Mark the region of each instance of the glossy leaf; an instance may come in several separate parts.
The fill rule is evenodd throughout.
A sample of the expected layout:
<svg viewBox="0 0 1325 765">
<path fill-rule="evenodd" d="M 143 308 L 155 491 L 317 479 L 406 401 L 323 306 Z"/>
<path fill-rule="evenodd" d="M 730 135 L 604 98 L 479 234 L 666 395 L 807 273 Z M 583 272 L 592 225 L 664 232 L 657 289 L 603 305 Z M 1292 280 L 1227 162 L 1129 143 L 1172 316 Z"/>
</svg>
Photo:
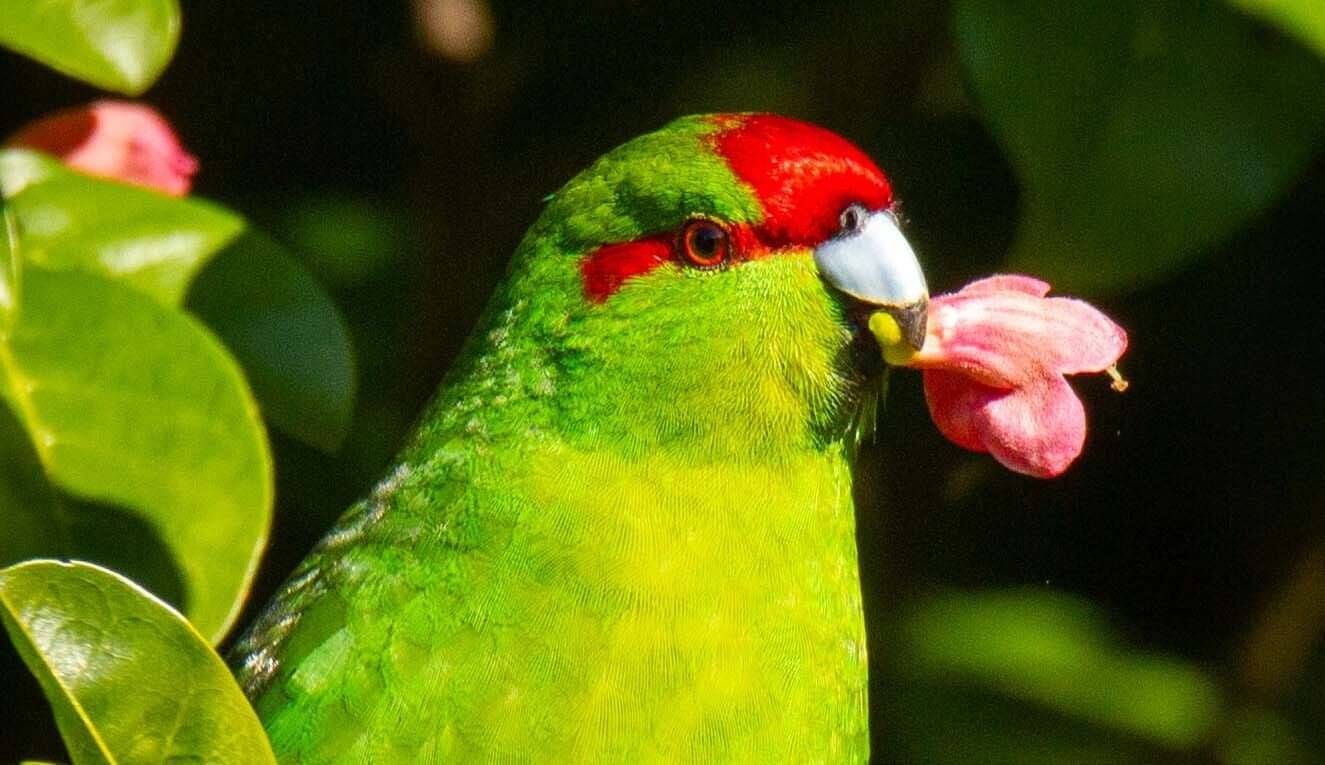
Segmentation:
<svg viewBox="0 0 1325 765">
<path fill-rule="evenodd" d="M 0 198 L 0 326 L 8 325 L 17 301 L 18 277 L 18 267 L 17 229 L 12 213 Z"/>
<path fill-rule="evenodd" d="M 277 244 L 249 227 L 240 216 L 200 199 L 175 199 L 144 189 L 76 173 L 49 156 L 29 151 L 0 151 L 0 183 L 7 197 L 24 260 L 56 269 L 77 269 L 118 279 L 173 307 L 190 295 L 192 306 L 218 332 L 240 360 L 271 423 L 299 439 L 325 450 L 334 449 L 343 438 L 353 411 L 355 388 L 354 362 L 348 332 L 334 304 L 318 282 Z M 224 260 L 199 287 L 190 289 L 200 272 L 218 255 Z"/>
<path fill-rule="evenodd" d="M 75 764 L 180 762 L 275 763 L 260 722 L 222 661 L 187 620 L 135 584 L 108 570 L 86 563 L 43 561 L 32 561 L 0 571 L 0 617 L 21 657 L 39 681 L 51 705 L 67 747 Z"/>
<path fill-rule="evenodd" d="M 219 640 L 235 617 L 250 582 L 269 527 L 272 499 L 271 462 L 263 428 L 239 367 L 214 338 L 193 319 L 126 286 L 76 271 L 54 271 L 25 263 L 18 321 L 0 335 L 0 394 L 26 432 L 46 477 L 65 494 L 118 507 L 159 536 L 182 573 L 184 610 L 204 634 Z M 82 516 L 61 511 L 57 505 L 52 518 L 62 532 L 42 542 L 51 555 L 80 553 L 80 544 L 97 544 L 103 534 L 69 533 Z M 103 511 L 101 525 L 116 515 Z"/>
<path fill-rule="evenodd" d="M 984 117 L 1016 167 L 1022 184 L 1022 215 L 1007 270 L 1033 273 L 1069 293 L 1133 288 L 1164 278 L 1221 242 L 1283 193 L 1311 158 L 1325 132 L 1325 63 L 1291 41 L 1263 36 L 1255 23 L 1222 5 L 1207 3 L 1152 3 L 1145 0 L 1078 4 L 1039 0 L 960 0 L 954 8 L 958 48 Z"/>
<path fill-rule="evenodd" d="M 4 403 L 0 401 L 0 518 L 4 519 L 4 534 L 0 536 L 0 567 L 34 558 L 49 557 L 74 558 L 94 562 L 125 574 L 171 604 L 183 605 L 187 600 L 184 576 L 176 561 L 178 550 L 171 549 L 147 517 L 116 505 L 73 496 L 52 483 L 24 425 Z"/>
<path fill-rule="evenodd" d="M 1230 0 L 1232 5 L 1276 25 L 1286 32 L 1314 48 L 1319 55 L 1325 56 L 1325 7 L 1317 0 Z"/>
<path fill-rule="evenodd" d="M 0 566 L 32 558 L 56 554 L 65 555 L 70 552 L 62 537 L 64 530 L 59 523 L 54 505 L 56 499 L 24 426 L 6 406 L 0 405 L 0 513 L 6 529 L 0 539 Z"/>
<path fill-rule="evenodd" d="M 355 395 L 354 359 L 348 330 L 333 302 L 310 273 L 271 239 L 250 230 L 200 274 L 189 296 L 188 307 L 213 329 L 241 363 L 270 423 L 310 445 L 329 451 L 339 447 L 350 425 Z"/>
<path fill-rule="evenodd" d="M 169 305 L 181 302 L 194 276 L 213 257 L 242 233 L 246 224 L 240 216 L 203 200 L 173 198 L 147 189 L 84 175 L 69 169 L 51 157 L 27 150 L 0 151 L 0 182 L 14 219 L 25 260 L 58 269 L 77 268 L 123 280 Z"/>
<path fill-rule="evenodd" d="M 0 0 L 0 44 L 29 56 L 57 70 L 103 88 L 133 95 L 143 92 L 161 75 L 174 53 L 180 33 L 180 11 L 176 0 Z"/>
</svg>

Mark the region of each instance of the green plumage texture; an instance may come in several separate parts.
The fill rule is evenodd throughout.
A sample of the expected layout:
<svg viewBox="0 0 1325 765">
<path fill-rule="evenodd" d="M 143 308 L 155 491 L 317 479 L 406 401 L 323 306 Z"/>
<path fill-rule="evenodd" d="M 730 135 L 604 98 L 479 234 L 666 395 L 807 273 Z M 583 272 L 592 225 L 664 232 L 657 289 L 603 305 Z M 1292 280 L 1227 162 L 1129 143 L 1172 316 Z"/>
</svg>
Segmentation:
<svg viewBox="0 0 1325 765">
<path fill-rule="evenodd" d="M 764 214 L 752 191 L 733 175 L 705 138 L 721 123 L 697 116 L 680 120 L 609 153 L 556 194 L 519 247 L 510 273 L 391 474 L 345 516 L 292 577 L 236 649 L 235 664 L 283 763 L 663 761 L 850 762 L 868 758 L 865 653 L 848 464 L 854 416 L 865 394 L 850 357 L 851 325 L 815 270 L 810 249 L 793 250 L 709 272 L 669 264 L 631 280 L 601 304 L 585 298 L 579 261 L 598 246 L 674 229 L 693 214 L 756 224 Z"/>
</svg>

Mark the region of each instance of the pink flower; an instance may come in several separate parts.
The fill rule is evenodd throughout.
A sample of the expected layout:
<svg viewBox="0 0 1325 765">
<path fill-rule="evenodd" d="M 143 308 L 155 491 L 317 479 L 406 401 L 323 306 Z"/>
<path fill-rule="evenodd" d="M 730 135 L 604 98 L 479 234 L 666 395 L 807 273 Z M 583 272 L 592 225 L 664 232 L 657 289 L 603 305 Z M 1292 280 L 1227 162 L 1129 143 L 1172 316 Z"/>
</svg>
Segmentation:
<svg viewBox="0 0 1325 765">
<path fill-rule="evenodd" d="M 1083 405 L 1063 376 L 1088 372 L 1109 372 L 1118 391 L 1127 385 L 1113 367 L 1128 345 L 1125 331 L 1095 308 L 1080 300 L 1046 296 L 1051 286 L 1037 279 L 1016 275 L 999 275 L 975 281 L 956 293 L 935 297 L 930 303 L 925 343 L 920 351 L 897 359 L 895 348 L 888 351 L 890 360 L 923 370 L 924 389 L 931 415 L 940 431 L 959 446 L 988 453 L 1011 470 L 1037 477 L 1052 477 L 1063 473 L 1082 451 L 1087 427 Z"/>
<path fill-rule="evenodd" d="M 86 106 L 61 111 L 31 123 L 8 140 L 7 145 L 34 149 L 57 156 L 72 168 L 86 173 L 155 189 L 173 196 L 184 196 L 189 192 L 192 177 L 198 169 L 197 159 L 184 150 L 173 130 L 163 117 L 148 106 L 132 102 L 104 100 Z"/>
</svg>

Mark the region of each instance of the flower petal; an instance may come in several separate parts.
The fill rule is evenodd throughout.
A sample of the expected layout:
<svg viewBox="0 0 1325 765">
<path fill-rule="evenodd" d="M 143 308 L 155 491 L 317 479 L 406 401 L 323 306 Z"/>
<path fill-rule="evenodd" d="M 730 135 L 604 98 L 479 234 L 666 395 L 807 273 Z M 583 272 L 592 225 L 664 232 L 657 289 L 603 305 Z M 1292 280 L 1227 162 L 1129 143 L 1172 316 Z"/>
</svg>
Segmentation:
<svg viewBox="0 0 1325 765">
<path fill-rule="evenodd" d="M 959 446 L 973 451 L 986 452 L 982 433 L 987 427 L 982 413 L 992 400 L 1007 394 L 1007 390 L 993 388 L 982 384 L 960 374 L 936 369 L 929 369 L 922 372 L 926 401 L 935 425 L 945 437 Z"/>
<path fill-rule="evenodd" d="M 1109 318 L 1085 302 L 1068 298 L 1043 298 L 1034 294 L 1043 283 L 1024 277 L 997 277 L 970 285 L 977 289 L 936 297 L 931 301 L 926 341 L 923 349 L 912 356 L 907 365 L 924 369 L 946 369 L 960 372 L 992 387 L 1005 389 L 1022 385 L 1035 378 L 1053 375 L 1101 371 L 1114 363 L 1127 347 L 1126 333 Z"/>
<path fill-rule="evenodd" d="M 957 294 L 969 295 L 986 294 L 1009 291 L 1020 292 L 1037 297 L 1044 297 L 1050 291 L 1051 287 L 1048 283 L 1030 276 L 1018 274 L 998 274 L 979 279 L 963 287 Z"/>
<path fill-rule="evenodd" d="M 35 149 L 57 156 L 70 167 L 91 174 L 155 189 L 174 196 L 185 196 L 190 189 L 192 176 L 198 169 L 198 161 L 184 149 L 167 121 L 149 106 L 131 102 L 104 100 L 83 107 L 61 111 L 32 123 L 13 136 L 7 144 Z"/>
<path fill-rule="evenodd" d="M 1054 477 L 1064 472 L 1083 450 L 1086 428 L 1084 408 L 1069 384 L 1060 376 L 1040 378 L 1014 390 L 998 390 L 957 374 L 938 370 L 925 370 L 924 386 L 931 415 L 942 434 L 961 446 L 976 451 L 987 451 L 999 462 L 1013 471 L 1039 478 Z"/>
</svg>

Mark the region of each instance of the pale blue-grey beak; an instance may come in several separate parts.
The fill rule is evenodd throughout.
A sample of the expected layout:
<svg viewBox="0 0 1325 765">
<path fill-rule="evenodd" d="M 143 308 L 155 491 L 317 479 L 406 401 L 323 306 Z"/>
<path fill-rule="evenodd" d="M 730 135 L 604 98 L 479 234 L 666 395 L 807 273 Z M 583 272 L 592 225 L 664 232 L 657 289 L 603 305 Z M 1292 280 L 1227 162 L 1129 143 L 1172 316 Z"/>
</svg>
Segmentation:
<svg viewBox="0 0 1325 765">
<path fill-rule="evenodd" d="M 924 343 L 929 295 L 924 275 L 913 250 L 899 229 L 895 216 L 888 210 L 870 212 L 857 208 L 843 214 L 843 232 L 816 248 L 814 258 L 821 275 L 829 285 L 865 305 L 886 312 L 896 320 L 908 344 L 918 351 Z"/>
</svg>

